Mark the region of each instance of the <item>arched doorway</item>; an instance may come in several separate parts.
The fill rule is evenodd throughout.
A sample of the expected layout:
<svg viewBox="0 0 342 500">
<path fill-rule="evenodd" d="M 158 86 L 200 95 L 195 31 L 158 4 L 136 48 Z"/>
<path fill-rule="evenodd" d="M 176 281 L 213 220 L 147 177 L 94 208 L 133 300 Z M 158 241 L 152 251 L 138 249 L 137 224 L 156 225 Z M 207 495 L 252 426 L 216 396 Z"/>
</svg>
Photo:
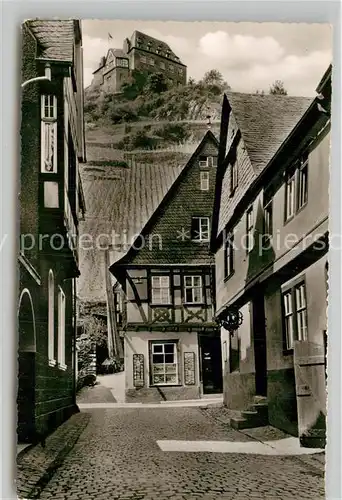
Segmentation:
<svg viewBox="0 0 342 500">
<path fill-rule="evenodd" d="M 18 424 L 17 430 L 19 442 L 31 442 L 35 434 L 35 364 L 36 342 L 35 322 L 34 311 L 31 295 L 28 289 L 24 289 L 19 297 L 18 316 L 19 341 L 18 392 L 17 398 Z"/>
</svg>

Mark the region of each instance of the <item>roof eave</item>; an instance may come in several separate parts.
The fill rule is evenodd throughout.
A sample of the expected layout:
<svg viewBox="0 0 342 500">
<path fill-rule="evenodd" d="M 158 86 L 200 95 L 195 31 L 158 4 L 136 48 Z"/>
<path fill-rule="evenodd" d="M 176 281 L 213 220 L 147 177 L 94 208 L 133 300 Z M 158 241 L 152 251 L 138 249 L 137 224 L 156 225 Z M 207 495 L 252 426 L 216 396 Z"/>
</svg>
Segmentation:
<svg viewBox="0 0 342 500">
<path fill-rule="evenodd" d="M 73 64 L 73 62 L 69 60 L 64 60 L 49 58 L 40 57 L 36 57 L 36 59 L 38 62 L 47 63 L 57 64 L 61 65 L 72 66 Z"/>
<path fill-rule="evenodd" d="M 319 83 L 316 89 L 316 90 L 317 93 L 321 93 L 325 87 L 329 84 L 331 84 L 332 70 L 332 64 L 330 64 Z"/>
</svg>

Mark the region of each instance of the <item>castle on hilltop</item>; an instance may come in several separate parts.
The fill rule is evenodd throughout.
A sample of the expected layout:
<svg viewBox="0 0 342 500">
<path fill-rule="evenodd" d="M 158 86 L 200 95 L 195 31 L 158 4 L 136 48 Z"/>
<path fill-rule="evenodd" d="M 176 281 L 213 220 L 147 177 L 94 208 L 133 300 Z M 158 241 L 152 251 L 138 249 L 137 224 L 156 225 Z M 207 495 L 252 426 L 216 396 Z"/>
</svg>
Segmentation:
<svg viewBox="0 0 342 500">
<path fill-rule="evenodd" d="M 99 66 L 93 73 L 93 79 L 90 87 L 99 87 L 104 91 L 116 93 L 120 93 L 122 86 L 130 81 L 133 70 L 149 73 L 153 73 L 162 72 L 165 77 L 169 87 L 172 87 L 185 84 L 187 67 L 181 62 L 179 58 L 166 43 L 156 39 L 139 31 L 134 31 L 130 39 L 125 38 L 122 49 L 110 48 L 105 56 L 101 58 Z"/>
</svg>

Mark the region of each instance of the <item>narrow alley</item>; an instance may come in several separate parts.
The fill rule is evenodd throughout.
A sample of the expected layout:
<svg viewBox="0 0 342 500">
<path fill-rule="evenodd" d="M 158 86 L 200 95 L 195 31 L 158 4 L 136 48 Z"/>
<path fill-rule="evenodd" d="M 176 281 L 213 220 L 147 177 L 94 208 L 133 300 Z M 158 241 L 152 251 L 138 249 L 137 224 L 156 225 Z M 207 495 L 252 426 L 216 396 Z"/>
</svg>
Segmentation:
<svg viewBox="0 0 342 500">
<path fill-rule="evenodd" d="M 83 410 L 91 414 L 91 420 L 64 463 L 41 493 L 40 499 L 74 500 L 137 499 L 228 499 L 235 500 L 254 499 L 283 500 L 299 498 L 308 499 L 324 498 L 323 465 L 316 459 L 317 455 L 293 456 L 262 455 L 219 452 L 193 451 L 195 442 L 203 449 L 203 443 L 213 441 L 245 444 L 255 440 L 242 431 L 238 431 L 224 427 L 205 415 L 200 407 L 174 407 L 146 408 L 142 404 L 140 408 L 116 408 Z M 179 441 L 188 443 L 188 452 L 164 451 L 163 443 L 172 443 L 175 450 Z"/>
</svg>

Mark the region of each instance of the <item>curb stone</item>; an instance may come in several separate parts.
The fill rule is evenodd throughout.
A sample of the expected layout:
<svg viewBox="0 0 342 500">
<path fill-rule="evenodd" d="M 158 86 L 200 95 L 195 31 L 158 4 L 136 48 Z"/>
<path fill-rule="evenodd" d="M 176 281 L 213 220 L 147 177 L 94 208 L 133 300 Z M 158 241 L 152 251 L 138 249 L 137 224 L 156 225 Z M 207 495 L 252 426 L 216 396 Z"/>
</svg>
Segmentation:
<svg viewBox="0 0 342 500">
<path fill-rule="evenodd" d="M 71 417 L 64 423 L 46 439 L 46 444 L 44 449 L 40 444 L 26 449 L 17 456 L 17 461 L 16 486 L 18 499 L 22 500 L 38 498 L 40 493 L 53 476 L 55 472 L 61 465 L 66 457 L 75 445 L 91 418 L 90 414 L 84 413 L 77 413 Z"/>
</svg>

